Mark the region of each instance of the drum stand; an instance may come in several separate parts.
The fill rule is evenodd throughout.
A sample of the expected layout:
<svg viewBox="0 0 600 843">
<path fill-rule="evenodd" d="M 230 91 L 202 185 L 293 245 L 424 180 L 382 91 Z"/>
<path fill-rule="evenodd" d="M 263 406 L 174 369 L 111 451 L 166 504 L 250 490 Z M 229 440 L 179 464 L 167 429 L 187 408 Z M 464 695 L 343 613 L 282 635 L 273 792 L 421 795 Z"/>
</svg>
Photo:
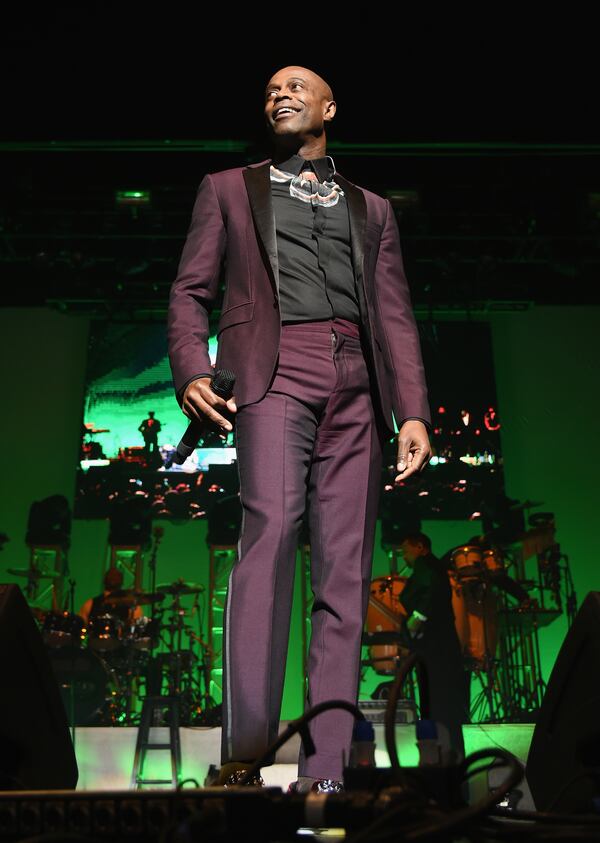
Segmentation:
<svg viewBox="0 0 600 843">
<path fill-rule="evenodd" d="M 192 629 L 185 622 L 185 609 L 181 604 L 181 595 L 175 594 L 169 610 L 171 613 L 167 627 L 169 638 L 167 645 L 167 652 L 161 654 L 157 657 L 167 668 L 168 697 L 176 698 L 179 702 L 178 717 L 183 725 L 190 725 L 194 708 L 193 667 L 198 658 L 192 648 L 183 649 L 183 634 L 186 633 L 193 641 Z"/>
<path fill-rule="evenodd" d="M 192 615 L 197 612 L 198 630 L 197 634 L 189 631 L 190 640 L 194 641 L 198 644 L 200 655 L 198 658 L 198 685 L 199 689 L 203 686 L 203 693 L 200 691 L 200 698 L 202 701 L 201 711 L 205 712 L 214 707 L 215 702 L 210 693 L 212 654 L 208 643 L 203 639 L 202 634 L 203 619 L 197 593 L 192 606 Z"/>
<path fill-rule="evenodd" d="M 504 719 L 501 713 L 500 700 L 499 702 L 500 691 L 498 680 L 496 661 L 487 650 L 484 658 L 480 661 L 469 664 L 469 659 L 466 660 L 466 668 L 474 673 L 482 688 L 471 705 L 470 718 L 471 722 L 498 722 Z"/>
<path fill-rule="evenodd" d="M 521 613 L 517 611 L 510 611 L 505 602 L 505 625 L 500 640 L 500 668 L 503 690 L 508 702 L 505 711 L 505 719 L 511 722 L 530 722 L 540 708 L 545 690 L 545 684 L 542 677 L 538 632 L 538 620 L 535 612 Z"/>
<path fill-rule="evenodd" d="M 69 716 L 71 728 L 71 733 L 73 748 L 75 750 L 76 729 L 75 720 L 75 693 L 74 682 L 71 682 L 69 689 Z M 70 578 L 68 581 L 69 587 L 69 610 L 72 615 L 75 615 L 74 604 L 74 596 L 76 581 Z M 71 647 L 72 652 L 71 669 L 72 674 L 74 674 L 74 665 L 76 654 L 76 649 L 73 643 Z"/>
<path fill-rule="evenodd" d="M 104 661 L 114 686 L 114 694 L 119 700 L 119 706 L 116 713 L 113 709 L 112 719 L 116 719 L 118 723 L 131 725 L 138 721 L 140 716 L 136 712 L 139 696 L 139 690 L 141 670 L 142 665 L 141 660 L 136 663 L 135 657 L 140 652 L 128 645 L 124 662 L 112 666 L 105 658 Z"/>
<path fill-rule="evenodd" d="M 467 671 L 474 673 L 482 688 L 470 708 L 470 722 L 498 722 L 506 718 L 507 701 L 503 694 L 498 672 L 498 661 L 490 649 L 490 638 L 488 626 L 488 616 L 486 611 L 482 611 L 484 640 L 484 653 L 481 659 L 465 658 L 465 667 Z M 481 589 L 480 596 L 475 600 L 481 607 L 485 606 L 488 594 L 492 586 L 488 578 L 484 577 L 476 582 L 477 587 Z"/>
</svg>

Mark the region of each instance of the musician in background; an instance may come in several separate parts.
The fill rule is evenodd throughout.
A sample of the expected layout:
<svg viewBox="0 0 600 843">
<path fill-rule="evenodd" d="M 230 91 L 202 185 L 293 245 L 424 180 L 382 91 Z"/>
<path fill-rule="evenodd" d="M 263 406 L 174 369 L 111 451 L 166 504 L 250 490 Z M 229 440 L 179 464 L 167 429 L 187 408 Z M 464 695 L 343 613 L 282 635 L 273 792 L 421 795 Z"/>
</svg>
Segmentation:
<svg viewBox="0 0 600 843">
<path fill-rule="evenodd" d="M 457 634 L 452 606 L 452 593 L 446 565 L 432 553 L 430 538 L 423 533 L 415 531 L 405 536 L 400 547 L 405 562 L 413 571 L 399 597 L 407 614 L 407 620 L 402 629 L 403 643 L 422 660 L 427 676 L 430 706 L 429 717 L 445 726 L 448 730 L 450 746 L 455 755 L 454 762 L 464 759 L 463 723 L 469 722 L 469 675 L 465 671 L 460 642 Z"/>
<path fill-rule="evenodd" d="M 107 605 L 110 601 L 111 597 L 122 596 L 123 574 L 118 568 L 110 567 L 104 577 L 104 589 L 102 593 L 92 598 L 87 599 L 79 610 L 79 614 L 87 625 L 90 619 L 105 614 L 110 614 L 124 621 L 134 620 L 143 616 L 142 609 L 139 605 L 132 608 L 126 605 L 112 606 Z"/>
<path fill-rule="evenodd" d="M 138 428 L 144 439 L 144 449 L 146 461 L 148 466 L 157 461 L 157 455 L 159 462 L 162 462 L 158 453 L 158 434 L 161 429 L 161 424 L 159 420 L 155 418 L 155 411 L 148 411 L 148 418 L 143 420 Z"/>
</svg>

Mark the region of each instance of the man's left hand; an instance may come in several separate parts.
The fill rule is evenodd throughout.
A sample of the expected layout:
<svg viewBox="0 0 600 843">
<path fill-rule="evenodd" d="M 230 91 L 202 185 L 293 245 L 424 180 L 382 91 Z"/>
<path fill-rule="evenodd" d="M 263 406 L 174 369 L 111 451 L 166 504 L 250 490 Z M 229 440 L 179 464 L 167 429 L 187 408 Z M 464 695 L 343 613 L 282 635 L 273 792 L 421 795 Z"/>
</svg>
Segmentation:
<svg viewBox="0 0 600 843">
<path fill-rule="evenodd" d="M 400 473 L 395 477 L 395 484 L 418 471 L 421 472 L 429 462 L 432 452 L 425 424 L 418 420 L 407 420 L 400 429 L 398 435 L 398 452 L 397 469 Z"/>
</svg>

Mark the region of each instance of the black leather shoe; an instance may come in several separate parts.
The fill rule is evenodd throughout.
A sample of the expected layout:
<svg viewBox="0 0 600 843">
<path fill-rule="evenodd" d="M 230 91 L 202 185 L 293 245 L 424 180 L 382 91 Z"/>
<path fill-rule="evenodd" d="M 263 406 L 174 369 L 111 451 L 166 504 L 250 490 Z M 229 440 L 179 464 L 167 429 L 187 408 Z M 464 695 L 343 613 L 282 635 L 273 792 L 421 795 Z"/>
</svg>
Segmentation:
<svg viewBox="0 0 600 843">
<path fill-rule="evenodd" d="M 231 787 L 240 785 L 240 781 L 251 767 L 247 762 L 229 762 L 221 766 L 219 771 L 209 783 L 213 786 Z M 253 786 L 264 787 L 265 783 L 260 774 L 255 774 L 246 785 Z M 209 785 L 208 776 L 205 785 Z"/>
<path fill-rule="evenodd" d="M 319 779 L 311 786 L 311 792 L 322 793 L 330 793 L 335 794 L 344 792 L 344 787 L 343 782 L 337 780 L 327 779 Z"/>
<path fill-rule="evenodd" d="M 343 782 L 337 780 L 327 779 L 317 779 L 312 785 L 309 791 L 298 791 L 298 782 L 292 782 L 288 788 L 288 793 L 310 792 L 319 793 L 328 793 L 335 794 L 344 792 L 344 787 Z"/>
</svg>

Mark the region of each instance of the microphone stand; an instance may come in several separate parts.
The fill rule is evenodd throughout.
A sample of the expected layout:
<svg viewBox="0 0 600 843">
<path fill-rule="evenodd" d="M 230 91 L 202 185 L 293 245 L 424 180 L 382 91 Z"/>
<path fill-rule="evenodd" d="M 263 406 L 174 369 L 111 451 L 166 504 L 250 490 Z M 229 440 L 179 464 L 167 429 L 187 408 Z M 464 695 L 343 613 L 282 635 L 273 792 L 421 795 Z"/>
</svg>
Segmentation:
<svg viewBox="0 0 600 843">
<path fill-rule="evenodd" d="M 156 591 L 156 578 L 157 558 L 158 548 L 164 534 L 164 527 L 156 526 L 153 531 L 153 546 L 149 561 L 150 575 L 150 590 L 153 596 Z M 144 678 L 147 695 L 148 691 L 148 676 L 156 661 L 154 636 L 156 627 L 156 603 L 153 601 L 151 605 L 151 611 L 149 628 L 150 642 L 149 660 L 146 664 L 146 672 Z M 161 694 L 161 688 L 157 693 Z"/>
<path fill-rule="evenodd" d="M 74 686 L 75 678 L 75 673 L 74 669 L 76 652 L 75 643 L 73 640 L 71 643 L 71 678 L 69 694 L 69 711 L 71 727 L 71 733 L 73 748 L 75 752 L 76 733 L 75 714 L 75 690 Z M 74 593 L 76 581 L 70 577 L 68 581 L 69 587 L 69 609 L 71 616 L 75 616 L 74 605 Z M 75 634 L 73 629 L 71 635 Z"/>
</svg>

